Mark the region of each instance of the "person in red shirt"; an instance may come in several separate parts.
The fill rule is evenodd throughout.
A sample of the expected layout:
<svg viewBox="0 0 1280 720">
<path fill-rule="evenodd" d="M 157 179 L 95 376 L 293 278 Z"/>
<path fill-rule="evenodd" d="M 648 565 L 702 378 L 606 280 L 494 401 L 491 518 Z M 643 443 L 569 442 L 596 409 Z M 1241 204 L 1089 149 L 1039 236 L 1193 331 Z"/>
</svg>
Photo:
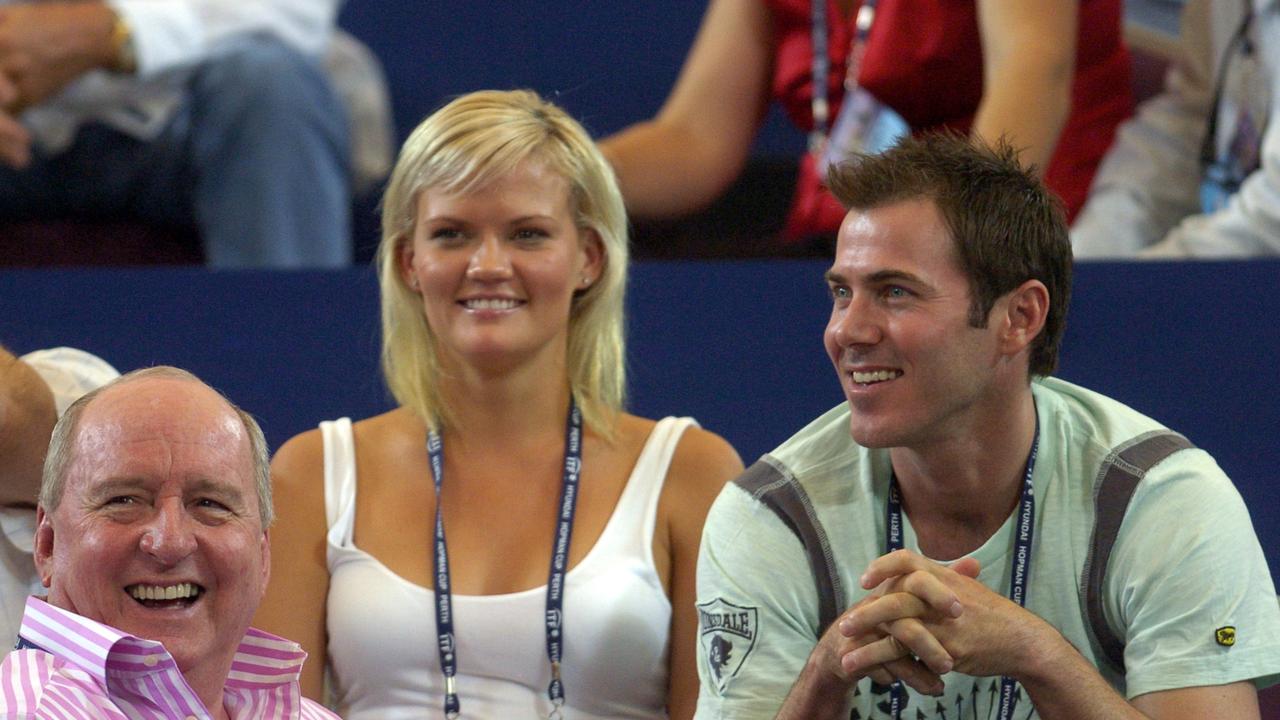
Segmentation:
<svg viewBox="0 0 1280 720">
<path fill-rule="evenodd" d="M 1063 200 L 1070 216 L 1082 205 L 1095 168 L 1111 142 L 1117 125 L 1131 114 L 1130 58 L 1121 38 L 1121 0 L 1048 0 L 1031 4 L 1012 0 L 916 0 L 879 0 L 853 81 L 900 114 L 914 132 L 950 128 L 990 141 L 1006 136 Z M 602 140 L 601 146 L 617 171 L 630 214 L 640 220 L 678 217 L 706 207 L 740 174 L 769 103 L 777 99 L 797 126 L 807 131 L 814 127 L 814 16 L 812 0 L 713 0 L 675 87 L 657 116 Z M 833 236 L 845 211 L 824 187 L 812 153 L 802 158 L 796 191 L 783 236 L 792 243 L 817 234 Z M 835 124 L 844 95 L 860 0 L 818 0 L 825 3 L 827 62 L 826 102 Z"/>
</svg>

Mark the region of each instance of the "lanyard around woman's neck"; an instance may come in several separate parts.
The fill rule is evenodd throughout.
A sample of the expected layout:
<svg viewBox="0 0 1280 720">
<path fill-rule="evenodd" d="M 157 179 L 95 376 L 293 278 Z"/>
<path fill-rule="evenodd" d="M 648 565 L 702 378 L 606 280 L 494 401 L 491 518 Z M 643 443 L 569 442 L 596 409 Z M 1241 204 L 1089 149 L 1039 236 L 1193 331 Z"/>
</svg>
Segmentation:
<svg viewBox="0 0 1280 720">
<path fill-rule="evenodd" d="M 828 93 L 828 79 L 830 71 L 830 60 L 828 52 L 828 41 L 827 0 L 812 0 L 811 11 L 811 38 L 813 50 L 812 65 L 812 85 L 811 110 L 813 126 L 808 139 L 809 150 L 817 157 L 822 157 L 828 137 L 831 117 L 830 100 Z M 856 83 L 857 74 L 875 15 L 877 0 L 864 0 L 859 7 L 854 21 L 854 33 L 849 54 L 845 83 L 847 92 L 851 83 Z"/>
<path fill-rule="evenodd" d="M 551 718 L 559 718 L 564 702 L 564 690 L 561 678 L 561 664 L 563 652 L 564 582 L 568 564 L 568 554 L 573 526 L 581 464 L 582 438 L 582 420 L 579 408 L 571 396 L 567 424 L 561 494 L 548 581 L 544 616 L 547 654 L 551 667 L 551 679 L 547 693 L 552 705 Z M 427 450 L 435 487 L 436 508 L 434 546 L 435 571 L 434 582 L 438 646 L 445 687 L 444 711 L 446 718 L 457 718 L 460 714 L 460 703 L 456 689 L 457 652 L 453 621 L 448 553 L 442 514 L 442 487 L 444 463 L 442 438 L 434 429 L 428 432 Z"/>
<path fill-rule="evenodd" d="M 1037 417 L 1032 446 L 1026 463 L 1020 501 L 1017 532 L 1014 538 L 1014 553 L 1010 581 L 1009 598 L 1021 606 L 1025 606 L 1030 577 L 1032 544 L 1034 529 L 1034 489 L 1032 480 L 1038 452 L 1038 421 Z M 886 553 L 904 548 L 902 504 L 896 474 L 891 474 L 888 498 L 886 504 Z M 1011 720 L 1016 702 L 1016 680 L 1005 675 L 1001 680 L 999 720 Z M 890 686 L 890 715 L 895 720 L 900 718 L 905 698 L 905 688 L 900 680 Z"/>
</svg>

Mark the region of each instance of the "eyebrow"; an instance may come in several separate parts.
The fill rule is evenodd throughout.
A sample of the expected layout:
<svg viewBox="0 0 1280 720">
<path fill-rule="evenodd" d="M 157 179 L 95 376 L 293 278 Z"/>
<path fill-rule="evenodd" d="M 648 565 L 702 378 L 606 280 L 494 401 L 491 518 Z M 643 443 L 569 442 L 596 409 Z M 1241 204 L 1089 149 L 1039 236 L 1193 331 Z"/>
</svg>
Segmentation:
<svg viewBox="0 0 1280 720">
<path fill-rule="evenodd" d="M 461 220 L 450 215 L 423 215 L 419 217 L 419 224 L 436 223 L 452 223 L 459 224 L 463 222 Z"/>
<path fill-rule="evenodd" d="M 124 477 L 109 479 L 93 485 L 85 495 L 90 498 L 98 499 L 115 495 L 125 491 L 131 491 L 145 488 L 146 484 L 144 480 L 137 478 Z"/>
<path fill-rule="evenodd" d="M 225 499 L 243 502 L 245 495 L 241 490 L 232 484 L 207 478 L 199 478 L 192 481 L 190 485 L 184 488 L 184 494 L 211 494 Z M 86 495 L 96 500 L 115 495 L 126 491 L 147 490 L 149 483 L 143 478 L 121 477 L 108 479 L 93 486 Z"/>
<path fill-rule="evenodd" d="M 906 271 L 889 269 L 877 271 L 866 276 L 863 280 L 868 284 L 875 284 L 898 281 L 927 286 L 931 285 L 918 275 Z M 824 279 L 829 283 L 843 285 L 850 284 L 846 277 L 835 270 L 829 270 L 824 273 Z"/>
<path fill-rule="evenodd" d="M 240 488 L 231 483 L 223 482 L 207 478 L 198 478 L 191 483 L 187 490 L 192 493 L 214 494 L 225 499 L 234 499 L 242 502 L 246 495 Z"/>
<path fill-rule="evenodd" d="M 463 219 L 455 217 L 451 215 L 429 215 L 422 217 L 421 222 L 426 223 L 435 223 L 439 222 L 466 225 L 471 223 Z M 515 217 L 505 223 L 511 225 L 530 221 L 547 220 L 555 221 L 555 217 L 551 215 L 538 213 Z"/>
<path fill-rule="evenodd" d="M 882 270 L 871 274 L 866 278 L 868 282 L 875 283 L 881 283 L 895 281 L 903 281 L 914 284 L 928 286 L 928 282 L 919 276 L 909 272 L 901 270 Z"/>
</svg>

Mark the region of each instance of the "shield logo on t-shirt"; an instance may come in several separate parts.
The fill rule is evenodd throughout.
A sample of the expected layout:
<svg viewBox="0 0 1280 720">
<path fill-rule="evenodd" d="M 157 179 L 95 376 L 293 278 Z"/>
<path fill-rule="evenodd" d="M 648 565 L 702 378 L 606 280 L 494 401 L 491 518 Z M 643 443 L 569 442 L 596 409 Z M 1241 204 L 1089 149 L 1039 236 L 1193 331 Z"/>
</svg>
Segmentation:
<svg viewBox="0 0 1280 720">
<path fill-rule="evenodd" d="M 699 620 L 699 641 L 702 659 L 717 691 L 723 692 L 729 680 L 737 674 L 754 647 L 758 631 L 758 610 L 754 607 L 736 605 L 719 598 L 697 605 Z"/>
</svg>

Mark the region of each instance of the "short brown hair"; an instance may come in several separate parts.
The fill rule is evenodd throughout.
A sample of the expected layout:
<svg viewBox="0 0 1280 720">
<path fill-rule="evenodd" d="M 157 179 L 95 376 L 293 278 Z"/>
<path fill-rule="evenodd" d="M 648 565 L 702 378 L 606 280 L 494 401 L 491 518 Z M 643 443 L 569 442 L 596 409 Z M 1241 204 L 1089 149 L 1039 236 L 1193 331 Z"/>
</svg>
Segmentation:
<svg viewBox="0 0 1280 720">
<path fill-rule="evenodd" d="M 972 295 L 969 322 L 976 327 L 985 327 L 994 302 L 1031 278 L 1041 281 L 1049 292 L 1049 308 L 1044 327 L 1030 349 L 1029 373 L 1045 377 L 1055 370 L 1070 298 L 1072 258 L 1067 225 L 1061 203 L 1035 176 L 1034 171 L 1020 165 L 1017 151 L 1004 137 L 993 145 L 944 131 L 906 138 L 882 154 L 860 154 L 832 169 L 828 180 L 831 191 L 850 210 L 868 210 L 895 202 L 924 198 L 934 202 L 956 245 L 962 269 L 968 278 Z"/>
</svg>

